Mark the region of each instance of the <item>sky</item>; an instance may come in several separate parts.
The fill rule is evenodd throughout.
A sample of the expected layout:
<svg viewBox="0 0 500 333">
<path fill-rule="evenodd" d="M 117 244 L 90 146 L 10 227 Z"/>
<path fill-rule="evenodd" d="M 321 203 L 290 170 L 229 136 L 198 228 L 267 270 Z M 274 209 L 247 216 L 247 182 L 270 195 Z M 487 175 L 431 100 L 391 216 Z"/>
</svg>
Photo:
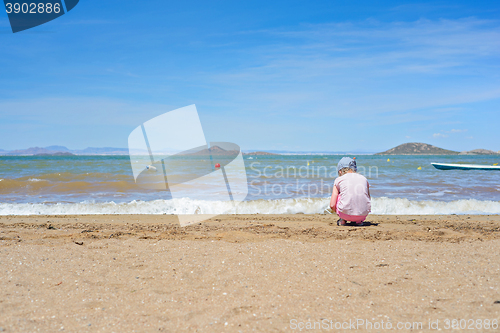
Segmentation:
<svg viewBox="0 0 500 333">
<path fill-rule="evenodd" d="M 178 1 L 82 0 L 73 10 L 57 19 L 37 27 L 13 34 L 6 13 L 0 12 L 0 148 L 5 150 L 62 145 L 72 149 L 91 147 L 126 147 L 129 134 L 142 123 L 163 113 L 192 104 L 196 105 L 207 141 L 226 141 L 236 143 L 244 150 L 330 151 L 383 151 L 406 142 L 421 142 L 459 151 L 481 148 L 500 151 L 500 1 L 335 1 Z"/>
</svg>

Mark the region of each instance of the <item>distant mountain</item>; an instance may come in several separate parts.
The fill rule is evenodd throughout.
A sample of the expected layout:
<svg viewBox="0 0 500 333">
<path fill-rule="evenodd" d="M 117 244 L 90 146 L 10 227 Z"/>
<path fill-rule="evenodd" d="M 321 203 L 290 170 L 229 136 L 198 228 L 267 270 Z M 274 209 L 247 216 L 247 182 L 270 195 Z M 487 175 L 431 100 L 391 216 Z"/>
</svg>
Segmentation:
<svg viewBox="0 0 500 333">
<path fill-rule="evenodd" d="M 44 148 L 51 151 L 60 152 L 71 152 L 69 151 L 71 150 L 64 146 L 52 145 L 54 146 L 49 146 Z"/>
<path fill-rule="evenodd" d="M 244 155 L 252 156 L 259 155 L 259 156 L 261 155 L 265 156 L 274 155 L 279 155 L 281 154 L 267 152 L 261 151 L 257 151 L 255 152 L 245 153 Z"/>
<path fill-rule="evenodd" d="M 36 147 L 32 147 L 27 149 L 21 150 L 16 150 L 10 151 L 6 154 L 9 155 L 28 155 L 47 154 L 54 153 L 54 151 L 49 150 L 45 148 Z"/>
<path fill-rule="evenodd" d="M 129 151 L 128 148 L 121 148 L 105 147 L 101 148 L 89 147 L 88 148 L 81 150 L 71 150 L 74 154 L 79 155 L 128 155 Z"/>
<path fill-rule="evenodd" d="M 431 145 L 423 143 L 405 143 L 384 152 L 378 153 L 374 155 L 457 155 L 460 153 L 458 152 L 444 149 Z"/>
<path fill-rule="evenodd" d="M 473 149 L 475 150 L 468 151 L 464 151 L 459 153 L 459 155 L 496 155 L 500 153 L 500 152 L 496 152 L 491 150 L 481 149 Z"/>
<path fill-rule="evenodd" d="M 78 155 L 129 155 L 128 148 L 103 147 L 101 148 L 93 147 L 77 150 L 73 150 L 64 146 L 55 145 L 46 147 L 31 147 L 27 149 L 9 150 L 0 149 L 0 155 L 38 155 L 43 154 L 47 156 L 51 155 L 62 156 L 71 154 Z M 444 149 L 431 145 L 423 143 L 406 143 L 380 153 L 376 153 L 375 155 L 473 155 L 499 155 L 500 151 L 496 152 L 491 150 L 481 149 L 476 149 L 469 151 L 458 152 Z M 333 155 L 344 154 L 370 154 L 370 152 L 364 152 L 364 153 L 353 151 L 349 153 L 343 152 L 320 151 L 312 152 L 308 151 L 299 152 L 270 150 L 268 151 L 252 151 L 246 150 L 243 154 L 247 156 L 267 156 L 287 154 L 329 154 Z M 210 147 L 212 148 L 185 155 L 231 155 L 235 156 L 238 152 L 234 150 L 226 150 L 218 146 Z M 67 154 L 56 154 L 58 153 L 69 153 Z"/>
<path fill-rule="evenodd" d="M 51 155 L 55 155 L 57 153 L 67 153 L 73 155 L 128 155 L 128 148 L 111 148 L 113 147 L 95 148 L 91 147 L 81 150 L 71 150 L 66 147 L 62 146 L 50 146 L 45 148 L 37 147 L 33 147 L 26 149 L 15 150 L 9 151 L 0 150 L 0 155 L 39 155 L 43 154 L 47 156 Z M 62 155 L 56 155 L 59 156 L 64 156 Z"/>
<path fill-rule="evenodd" d="M 213 147 L 206 149 L 201 150 L 197 152 L 192 153 L 182 154 L 187 156 L 189 155 L 196 156 L 217 155 L 231 155 L 235 156 L 240 152 L 236 150 L 226 150 L 218 146 L 213 146 Z"/>
</svg>

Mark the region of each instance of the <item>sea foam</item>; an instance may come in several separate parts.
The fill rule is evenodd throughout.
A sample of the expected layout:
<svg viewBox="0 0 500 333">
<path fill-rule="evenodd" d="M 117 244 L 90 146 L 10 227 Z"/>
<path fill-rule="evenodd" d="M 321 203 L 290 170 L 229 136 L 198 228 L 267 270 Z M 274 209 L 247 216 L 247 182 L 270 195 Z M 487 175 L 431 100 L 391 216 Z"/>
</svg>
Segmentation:
<svg viewBox="0 0 500 333">
<path fill-rule="evenodd" d="M 329 204 L 329 198 L 312 198 L 244 201 L 235 207 L 231 202 L 184 199 L 141 201 L 133 201 L 124 203 L 104 202 L 58 203 L 54 204 L 40 203 L 0 203 L 0 215 L 49 215 L 94 214 L 258 214 L 311 214 L 324 213 Z M 464 214 L 500 214 L 500 202 L 494 201 L 484 201 L 472 199 L 449 201 L 416 201 L 400 198 L 392 198 L 381 197 L 372 199 L 372 213 L 384 215 L 423 215 Z"/>
</svg>

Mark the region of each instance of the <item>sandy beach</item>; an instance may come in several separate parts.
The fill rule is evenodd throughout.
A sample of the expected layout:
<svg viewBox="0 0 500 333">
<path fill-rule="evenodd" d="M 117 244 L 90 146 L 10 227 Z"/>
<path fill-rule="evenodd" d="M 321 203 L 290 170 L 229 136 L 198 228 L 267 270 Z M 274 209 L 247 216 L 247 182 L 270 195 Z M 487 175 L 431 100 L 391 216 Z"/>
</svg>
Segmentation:
<svg viewBox="0 0 500 333">
<path fill-rule="evenodd" d="M 323 330 L 338 331 L 352 329 L 354 323 L 359 331 L 386 332 L 387 325 L 411 332 L 451 331 L 454 318 L 477 332 L 497 331 L 493 327 L 500 319 L 500 215 L 387 216 L 371 214 L 366 227 L 336 226 L 336 215 L 222 215 L 203 223 L 181 228 L 172 215 L 3 216 L 0 220 L 0 332 L 62 331 L 77 332 L 187 331 L 192 332 L 267 332 Z"/>
</svg>

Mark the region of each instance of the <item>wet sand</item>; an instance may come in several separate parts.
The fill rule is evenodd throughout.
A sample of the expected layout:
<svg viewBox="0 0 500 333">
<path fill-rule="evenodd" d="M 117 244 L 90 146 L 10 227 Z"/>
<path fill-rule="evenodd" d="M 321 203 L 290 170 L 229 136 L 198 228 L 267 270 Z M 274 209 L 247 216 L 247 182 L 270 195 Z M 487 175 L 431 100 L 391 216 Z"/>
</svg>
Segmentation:
<svg viewBox="0 0 500 333">
<path fill-rule="evenodd" d="M 223 215 L 197 225 L 180 228 L 174 216 L 144 215 L 34 216 L 0 217 L 0 332 L 35 331 L 108 332 L 154 331 L 261 332 L 299 331 L 299 327 L 331 328 L 335 332 L 335 325 L 359 324 L 358 331 L 384 332 L 388 325 L 413 325 L 412 332 L 433 332 L 428 323 L 446 332 L 447 320 L 465 319 L 468 328 L 475 319 L 473 332 L 497 331 L 491 325 L 500 319 L 500 216 L 370 216 L 366 227 L 337 226 L 335 215 L 299 215 Z M 491 328 L 484 327 L 487 319 Z"/>
</svg>

